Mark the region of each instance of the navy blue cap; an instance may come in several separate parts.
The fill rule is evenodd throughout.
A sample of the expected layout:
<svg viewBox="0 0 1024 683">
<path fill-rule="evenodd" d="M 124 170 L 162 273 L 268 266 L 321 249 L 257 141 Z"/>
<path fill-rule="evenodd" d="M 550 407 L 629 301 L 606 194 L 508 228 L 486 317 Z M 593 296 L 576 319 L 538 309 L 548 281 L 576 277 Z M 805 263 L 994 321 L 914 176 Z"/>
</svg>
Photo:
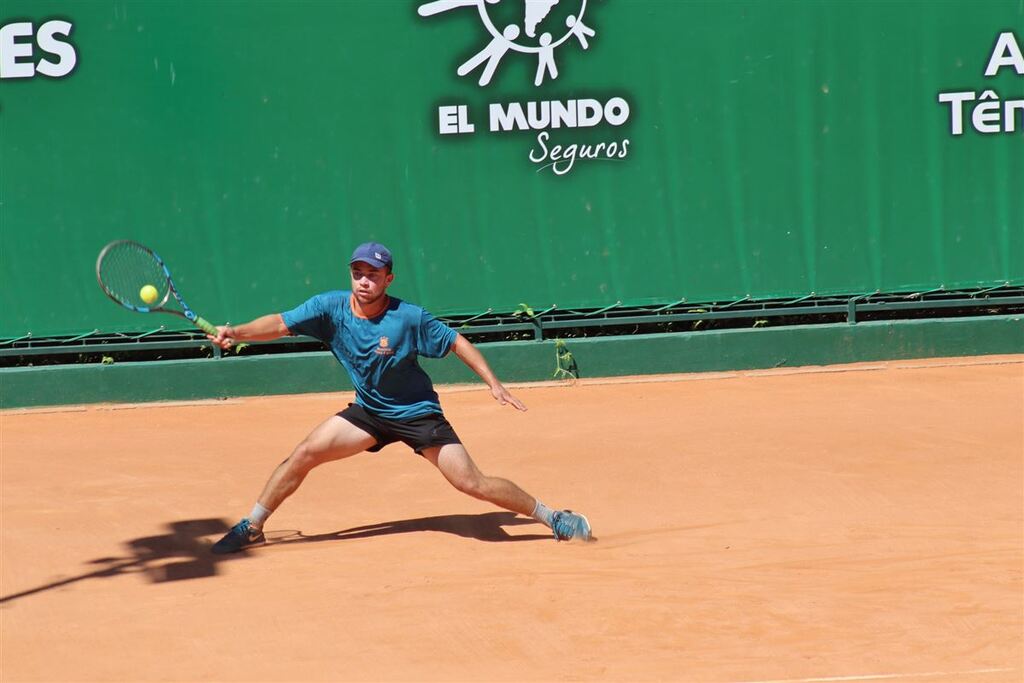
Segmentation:
<svg viewBox="0 0 1024 683">
<path fill-rule="evenodd" d="M 355 249 L 350 260 L 350 264 L 360 261 L 365 262 L 377 268 L 382 268 L 392 265 L 392 256 L 390 251 L 384 245 L 374 242 L 369 242 L 360 245 Z"/>
</svg>

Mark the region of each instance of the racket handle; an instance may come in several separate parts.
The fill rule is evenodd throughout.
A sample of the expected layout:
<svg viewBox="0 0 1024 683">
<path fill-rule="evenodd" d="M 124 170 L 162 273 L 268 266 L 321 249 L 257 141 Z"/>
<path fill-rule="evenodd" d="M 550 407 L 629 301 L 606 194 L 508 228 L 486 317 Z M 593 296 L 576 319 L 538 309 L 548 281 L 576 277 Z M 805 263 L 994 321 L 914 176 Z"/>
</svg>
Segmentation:
<svg viewBox="0 0 1024 683">
<path fill-rule="evenodd" d="M 218 334 L 217 328 L 203 318 L 198 315 L 194 321 L 194 324 L 208 334 L 214 336 Z"/>
</svg>

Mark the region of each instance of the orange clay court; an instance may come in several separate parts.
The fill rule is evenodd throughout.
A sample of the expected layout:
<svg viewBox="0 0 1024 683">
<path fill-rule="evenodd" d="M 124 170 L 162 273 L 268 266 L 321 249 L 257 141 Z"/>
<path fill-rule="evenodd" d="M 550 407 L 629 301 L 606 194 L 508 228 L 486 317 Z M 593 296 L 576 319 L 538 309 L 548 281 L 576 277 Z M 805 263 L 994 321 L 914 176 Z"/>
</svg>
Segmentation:
<svg viewBox="0 0 1024 683">
<path fill-rule="evenodd" d="M 542 525 L 475 501 L 451 488 L 434 468 L 400 445 L 318 468 L 267 524 L 269 544 L 234 556 L 212 556 L 208 546 L 248 510 L 271 470 L 306 433 L 350 398 L 345 394 L 255 398 L 182 404 L 19 410 L 2 412 L 2 681 L 880 681 L 985 683 L 1022 680 L 1024 527 L 1024 355 L 582 382 L 575 385 L 520 385 L 513 392 L 531 408 L 525 415 L 497 405 L 482 388 L 441 388 L 445 410 L 484 472 L 510 477 L 549 504 L 585 511 L 599 540 L 587 545 L 556 543 Z"/>
</svg>

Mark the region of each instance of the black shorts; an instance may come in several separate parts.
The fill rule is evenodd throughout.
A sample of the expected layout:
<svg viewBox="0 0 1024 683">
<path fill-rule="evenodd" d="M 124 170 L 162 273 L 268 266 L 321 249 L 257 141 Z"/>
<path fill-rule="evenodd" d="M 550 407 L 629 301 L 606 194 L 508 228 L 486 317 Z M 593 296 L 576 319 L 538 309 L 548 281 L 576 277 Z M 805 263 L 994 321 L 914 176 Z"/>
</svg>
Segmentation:
<svg viewBox="0 0 1024 683">
<path fill-rule="evenodd" d="M 423 450 L 430 447 L 462 443 L 443 413 L 435 413 L 405 420 L 396 420 L 384 418 L 373 414 L 356 404 L 349 404 L 348 408 L 336 414 L 357 427 L 365 431 L 376 439 L 377 443 L 368 449 L 369 452 L 377 452 L 387 445 L 399 441 L 408 445 L 418 454 L 422 455 Z"/>
</svg>

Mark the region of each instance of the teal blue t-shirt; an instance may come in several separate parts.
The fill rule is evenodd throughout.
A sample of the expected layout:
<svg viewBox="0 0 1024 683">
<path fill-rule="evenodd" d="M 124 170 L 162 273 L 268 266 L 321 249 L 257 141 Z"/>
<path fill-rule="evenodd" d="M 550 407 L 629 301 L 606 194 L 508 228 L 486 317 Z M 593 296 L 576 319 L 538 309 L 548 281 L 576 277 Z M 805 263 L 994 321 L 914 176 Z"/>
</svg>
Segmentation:
<svg viewBox="0 0 1024 683">
<path fill-rule="evenodd" d="M 311 336 L 328 344 L 337 360 L 345 367 L 355 387 L 357 403 L 372 413 L 388 419 L 408 419 L 441 412 L 440 402 L 429 377 L 416 361 L 418 355 L 434 358 L 443 357 L 450 351 L 458 334 L 420 307 L 392 297 L 386 310 L 376 318 L 368 319 L 357 316 L 352 310 L 349 291 L 333 291 L 316 295 L 298 307 L 281 315 L 290 333 Z"/>
</svg>

